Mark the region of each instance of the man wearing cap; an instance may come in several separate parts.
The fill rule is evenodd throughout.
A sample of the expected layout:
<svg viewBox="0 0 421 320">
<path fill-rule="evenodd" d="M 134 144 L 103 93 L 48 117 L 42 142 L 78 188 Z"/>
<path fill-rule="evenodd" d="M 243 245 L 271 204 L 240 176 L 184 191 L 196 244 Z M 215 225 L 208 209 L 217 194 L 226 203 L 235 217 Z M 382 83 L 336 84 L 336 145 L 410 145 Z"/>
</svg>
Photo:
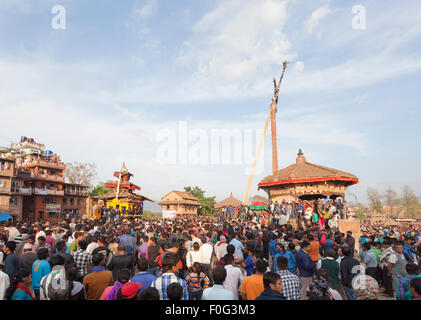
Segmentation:
<svg viewBox="0 0 421 320">
<path fill-rule="evenodd" d="M 120 295 L 123 300 L 136 300 L 138 294 L 142 286 L 140 283 L 134 282 L 126 282 L 120 290 Z"/>
</svg>

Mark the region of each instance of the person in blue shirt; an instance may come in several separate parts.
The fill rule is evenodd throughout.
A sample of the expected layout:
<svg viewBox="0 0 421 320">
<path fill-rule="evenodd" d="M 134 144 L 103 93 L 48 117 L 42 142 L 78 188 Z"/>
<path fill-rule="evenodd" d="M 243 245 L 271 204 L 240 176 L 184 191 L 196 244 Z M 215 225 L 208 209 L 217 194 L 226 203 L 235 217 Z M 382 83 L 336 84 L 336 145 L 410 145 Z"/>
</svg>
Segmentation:
<svg viewBox="0 0 421 320">
<path fill-rule="evenodd" d="M 277 262 L 278 258 L 282 256 L 288 259 L 288 271 L 289 271 L 294 274 L 296 274 L 296 260 L 294 256 L 291 251 L 286 251 L 285 247 L 281 244 L 278 244 L 277 246 L 281 252 L 276 255 L 275 254 L 274 263 L 275 272 L 279 272 L 278 265 L 277 267 Z"/>
<path fill-rule="evenodd" d="M 278 247 L 276 245 L 278 242 L 278 236 L 274 235 L 273 234 L 273 238 L 270 240 L 269 247 L 270 255 L 273 257 L 275 257 L 280 251 Z"/>
<path fill-rule="evenodd" d="M 246 270 L 247 274 L 247 276 L 251 276 L 253 273 L 253 272 L 255 265 L 253 262 L 253 253 L 250 247 L 246 244 L 244 251 L 247 256 L 244 261 L 242 265 L 242 267 Z"/>
<path fill-rule="evenodd" d="M 37 300 L 40 300 L 40 284 L 41 280 L 43 277 L 51 272 L 51 267 L 47 260 L 47 259 L 49 255 L 49 250 L 46 248 L 42 248 L 37 251 L 38 259 L 33 263 L 32 268 L 32 286 Z"/>
<path fill-rule="evenodd" d="M 239 234 L 236 232 L 234 235 L 234 237 L 229 244 L 234 246 L 235 248 L 235 253 L 239 255 L 243 260 L 243 257 L 244 259 L 242 249 L 243 251 L 244 247 L 240 240 L 239 239 Z"/>
<path fill-rule="evenodd" d="M 148 261 L 144 258 L 140 258 L 137 263 L 137 266 L 140 272 L 130 279 L 131 282 L 137 282 L 142 284 L 142 286 L 139 292 L 141 292 L 145 290 L 150 287 L 152 283 L 156 278 L 155 276 L 147 272 L 149 268 L 149 266 Z"/>
<path fill-rule="evenodd" d="M 120 240 L 119 245 L 122 246 L 124 245 L 125 247 L 125 253 L 128 254 L 135 254 L 136 245 L 136 241 L 134 237 L 130 235 L 130 230 L 128 229 L 126 229 L 124 233 L 126 233 L 120 237 Z"/>
<path fill-rule="evenodd" d="M 332 234 L 328 234 L 327 236 L 326 243 L 326 252 L 329 249 L 333 249 L 333 243 L 334 245 L 333 239 L 332 241 L 333 236 Z"/>
</svg>

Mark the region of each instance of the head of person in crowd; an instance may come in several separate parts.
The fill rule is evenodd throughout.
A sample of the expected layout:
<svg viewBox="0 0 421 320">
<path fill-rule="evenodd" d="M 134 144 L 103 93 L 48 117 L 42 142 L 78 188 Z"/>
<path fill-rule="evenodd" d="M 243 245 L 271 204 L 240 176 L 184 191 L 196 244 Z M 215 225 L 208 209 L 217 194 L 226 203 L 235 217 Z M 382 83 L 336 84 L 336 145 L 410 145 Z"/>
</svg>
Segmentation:
<svg viewBox="0 0 421 320">
<path fill-rule="evenodd" d="M 225 270 L 224 266 L 219 265 L 215 267 L 212 273 L 213 280 L 215 285 L 223 285 L 227 275 L 226 268 Z"/>
<path fill-rule="evenodd" d="M 5 245 L 3 250 L 6 255 L 12 254 L 15 251 L 16 247 L 16 242 L 14 241 L 7 241 Z"/>
<path fill-rule="evenodd" d="M 177 275 L 178 273 L 178 264 L 180 259 L 179 258 L 176 254 L 170 251 L 164 255 L 163 254 L 162 261 L 163 273 L 172 273 Z"/>
<path fill-rule="evenodd" d="M 80 249 L 84 251 L 86 250 L 88 245 L 89 245 L 88 241 L 84 239 L 80 240 L 78 244 Z"/>
<path fill-rule="evenodd" d="M 276 262 L 277 268 L 281 271 L 287 270 L 289 265 L 288 263 L 288 259 L 286 257 L 282 256 L 279 256 Z"/>
<path fill-rule="evenodd" d="M 156 300 L 154 301 L 160 300 L 160 298 L 159 291 L 155 288 L 150 287 L 138 294 L 138 300 L 147 300 L 151 301 Z"/>
<path fill-rule="evenodd" d="M 147 260 L 146 259 L 142 257 L 143 258 L 138 259 L 136 265 L 137 263 L 137 267 L 139 271 L 140 272 L 146 272 L 149 268 L 149 264 Z"/>
<path fill-rule="evenodd" d="M 92 262 L 93 266 L 97 267 L 100 266 L 104 266 L 105 264 L 105 258 L 104 254 L 100 253 L 97 253 L 92 256 Z"/>
<path fill-rule="evenodd" d="M 264 274 L 263 279 L 264 288 L 267 289 L 268 289 L 281 293 L 283 289 L 283 284 L 280 275 L 272 271 Z"/>
<path fill-rule="evenodd" d="M 268 263 L 267 261 L 263 259 L 259 259 L 256 263 L 255 270 L 256 268 L 256 274 L 264 275 L 268 268 Z"/>
<path fill-rule="evenodd" d="M 348 247 L 343 247 L 341 250 L 343 255 L 346 257 L 347 257 L 351 256 L 351 249 Z"/>
<path fill-rule="evenodd" d="M 117 295 L 117 300 L 136 300 L 140 289 L 141 289 L 141 284 L 137 282 L 131 282 L 127 281 L 119 290 L 118 294 Z"/>
<path fill-rule="evenodd" d="M 169 300 L 181 300 L 183 296 L 183 287 L 179 284 L 175 282 L 176 283 L 171 283 L 167 288 L 166 290 L 167 296 Z"/>
<path fill-rule="evenodd" d="M 198 242 L 194 242 L 193 245 L 193 251 L 199 251 L 200 249 L 200 244 Z"/>
<path fill-rule="evenodd" d="M 310 250 L 310 243 L 307 241 L 305 240 L 301 242 L 300 245 L 301 249 L 305 251 L 305 252 L 309 252 Z"/>
<path fill-rule="evenodd" d="M 46 248 L 39 248 L 37 252 L 37 256 L 39 260 L 46 260 L 49 256 L 49 250 Z"/>
<path fill-rule="evenodd" d="M 408 274 L 411 275 L 418 275 L 420 272 L 418 265 L 414 263 L 407 263 L 405 267 Z"/>
<path fill-rule="evenodd" d="M 416 277 L 410 281 L 410 290 L 413 296 L 414 296 L 414 300 L 421 300 L 421 279 L 420 277 Z"/>
<path fill-rule="evenodd" d="M 364 251 L 368 251 L 371 250 L 371 244 L 368 242 L 367 242 L 363 244 L 363 249 Z"/>
<path fill-rule="evenodd" d="M 399 254 L 402 254 L 404 249 L 404 243 L 403 241 L 399 241 L 395 243 L 394 248 L 395 252 Z"/>
<path fill-rule="evenodd" d="M 252 260 L 254 264 L 256 264 L 258 260 L 263 259 L 264 259 L 265 255 L 264 255 L 263 251 L 257 250 L 253 252 L 253 255 Z"/>
<path fill-rule="evenodd" d="M 9 285 L 7 289 L 5 297 L 6 297 L 6 300 L 11 300 L 12 297 L 19 285 L 20 284 L 26 287 L 27 288 L 31 285 L 32 281 L 32 274 L 30 270 L 24 269 L 19 269 L 16 273 Z"/>
<path fill-rule="evenodd" d="M 31 252 L 33 248 L 33 245 L 29 243 L 25 243 L 23 246 L 23 253 Z"/>
</svg>

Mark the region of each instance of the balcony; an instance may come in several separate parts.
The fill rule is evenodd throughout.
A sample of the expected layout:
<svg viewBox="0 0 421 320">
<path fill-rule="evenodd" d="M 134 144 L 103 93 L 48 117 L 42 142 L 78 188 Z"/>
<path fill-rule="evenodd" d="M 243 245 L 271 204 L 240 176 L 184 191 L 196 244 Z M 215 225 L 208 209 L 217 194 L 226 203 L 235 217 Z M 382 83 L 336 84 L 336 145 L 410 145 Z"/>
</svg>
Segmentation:
<svg viewBox="0 0 421 320">
<path fill-rule="evenodd" d="M 31 173 L 31 178 L 35 179 L 46 180 L 60 182 L 64 182 L 64 177 L 55 175 L 51 175 L 38 173 L 39 174 Z"/>
<path fill-rule="evenodd" d="M 65 169 L 65 164 L 61 162 L 57 162 L 42 160 L 31 160 L 33 161 L 28 161 L 20 164 L 21 167 L 41 167 L 48 168 L 61 169 Z"/>
<path fill-rule="evenodd" d="M 69 195 L 84 196 L 88 196 L 88 192 L 86 191 L 69 190 L 65 190 L 64 193 L 65 195 Z"/>
<path fill-rule="evenodd" d="M 0 205 L 0 212 L 9 212 L 9 206 L 7 205 Z"/>
<path fill-rule="evenodd" d="M 31 195 L 32 193 L 32 188 L 28 187 L 27 188 L 21 187 L 15 187 L 11 189 L 11 193 L 17 194 L 20 195 Z"/>
<path fill-rule="evenodd" d="M 8 187 L 0 187 L 0 193 L 4 193 L 2 194 L 6 193 L 9 194 L 10 192 L 10 188 Z"/>
<path fill-rule="evenodd" d="M 57 195 L 62 196 L 64 195 L 64 191 L 62 190 L 49 189 L 43 188 L 33 188 L 33 194 L 38 195 Z"/>
</svg>

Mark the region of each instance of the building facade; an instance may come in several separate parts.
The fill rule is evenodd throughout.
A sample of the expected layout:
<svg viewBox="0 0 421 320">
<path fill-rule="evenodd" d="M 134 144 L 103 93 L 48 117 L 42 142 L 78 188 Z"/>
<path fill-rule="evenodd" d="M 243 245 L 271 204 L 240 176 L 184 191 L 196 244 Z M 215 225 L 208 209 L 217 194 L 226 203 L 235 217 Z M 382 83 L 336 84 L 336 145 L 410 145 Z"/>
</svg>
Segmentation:
<svg viewBox="0 0 421 320">
<path fill-rule="evenodd" d="M 173 211 L 176 217 L 182 217 L 196 215 L 198 214 L 198 210 L 201 205 L 198 201 L 198 199 L 188 192 L 175 191 L 171 191 L 171 192 L 161 198 L 162 201 L 158 203 L 162 208 L 163 211 Z"/>
<path fill-rule="evenodd" d="M 52 222 L 61 220 L 68 212 L 70 216 L 84 215 L 86 210 L 87 187 L 79 185 L 65 183 L 65 165 L 58 155 L 49 150 L 42 144 L 31 138 L 21 137 L 20 142 L 12 144 L 11 148 L 0 151 L 0 206 L 7 212 L 15 219 L 30 222 L 47 220 Z M 8 170 L 1 170 L 7 166 Z"/>
<path fill-rule="evenodd" d="M 0 152 L 0 212 L 9 212 L 12 180 L 14 173 L 14 161 L 13 156 L 9 153 L 7 149 L 1 147 Z"/>
</svg>

